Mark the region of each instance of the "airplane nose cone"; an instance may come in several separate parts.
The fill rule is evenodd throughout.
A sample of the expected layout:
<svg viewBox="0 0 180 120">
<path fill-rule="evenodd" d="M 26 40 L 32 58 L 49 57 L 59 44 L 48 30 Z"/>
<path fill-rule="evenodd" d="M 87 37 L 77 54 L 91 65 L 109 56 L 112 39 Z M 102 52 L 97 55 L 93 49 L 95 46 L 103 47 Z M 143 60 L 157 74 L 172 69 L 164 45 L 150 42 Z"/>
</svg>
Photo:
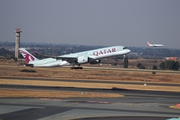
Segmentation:
<svg viewBox="0 0 180 120">
<path fill-rule="evenodd" d="M 132 51 L 128 49 L 127 48 L 127 53 L 130 53 Z"/>
</svg>

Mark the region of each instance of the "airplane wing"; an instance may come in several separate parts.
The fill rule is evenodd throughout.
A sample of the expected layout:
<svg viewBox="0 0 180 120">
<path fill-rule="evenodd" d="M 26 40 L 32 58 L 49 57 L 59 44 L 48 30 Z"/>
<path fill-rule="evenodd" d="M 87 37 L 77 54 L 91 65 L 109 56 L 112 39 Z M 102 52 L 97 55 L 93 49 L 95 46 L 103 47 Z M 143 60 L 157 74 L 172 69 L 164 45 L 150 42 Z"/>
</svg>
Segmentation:
<svg viewBox="0 0 180 120">
<path fill-rule="evenodd" d="M 56 59 L 57 57 L 52 55 L 44 54 L 40 53 L 36 51 L 34 51 L 33 54 L 37 57 L 42 58 L 40 59 L 47 58 L 52 58 Z"/>
<path fill-rule="evenodd" d="M 69 62 L 69 63 L 77 61 L 77 57 L 71 56 L 66 57 L 68 56 L 55 56 L 43 54 L 39 53 L 36 51 L 34 51 L 34 53 L 37 57 L 38 56 L 45 58 L 48 57 L 55 58 L 55 59 Z"/>
<path fill-rule="evenodd" d="M 61 61 L 66 61 L 70 63 L 73 62 L 77 61 L 77 57 L 73 57 L 69 56 L 67 57 L 59 56 L 54 58 L 59 59 L 63 60 Z"/>
<path fill-rule="evenodd" d="M 36 51 L 34 51 L 35 56 L 36 55 L 41 55 Z"/>
</svg>

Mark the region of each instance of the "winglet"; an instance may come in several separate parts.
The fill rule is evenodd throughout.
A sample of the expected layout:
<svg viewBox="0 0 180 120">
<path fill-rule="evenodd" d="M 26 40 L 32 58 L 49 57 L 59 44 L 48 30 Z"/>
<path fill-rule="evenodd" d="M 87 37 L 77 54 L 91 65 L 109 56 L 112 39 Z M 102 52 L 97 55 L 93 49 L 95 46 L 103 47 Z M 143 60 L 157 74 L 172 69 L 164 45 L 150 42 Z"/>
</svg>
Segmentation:
<svg viewBox="0 0 180 120">
<path fill-rule="evenodd" d="M 39 53 L 35 51 L 34 52 L 35 55 L 39 55 Z"/>
</svg>

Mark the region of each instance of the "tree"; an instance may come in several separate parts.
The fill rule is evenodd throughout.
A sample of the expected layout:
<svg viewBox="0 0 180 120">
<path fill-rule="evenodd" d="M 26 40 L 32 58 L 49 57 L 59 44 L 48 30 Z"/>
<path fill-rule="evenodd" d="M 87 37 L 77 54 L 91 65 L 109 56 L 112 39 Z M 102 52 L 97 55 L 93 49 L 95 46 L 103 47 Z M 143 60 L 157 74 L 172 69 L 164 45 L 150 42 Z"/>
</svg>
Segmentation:
<svg viewBox="0 0 180 120">
<path fill-rule="evenodd" d="M 152 69 L 155 70 L 157 70 L 157 66 L 155 64 Z"/>
<path fill-rule="evenodd" d="M 138 68 L 143 65 L 140 63 L 138 63 L 137 66 Z"/>
<path fill-rule="evenodd" d="M 128 57 L 125 57 L 124 60 L 124 68 L 128 68 Z"/>
<path fill-rule="evenodd" d="M 14 61 L 17 62 L 17 58 L 15 58 Z"/>
<path fill-rule="evenodd" d="M 178 61 L 174 62 L 176 61 L 172 61 L 168 60 L 164 62 L 161 62 L 159 66 L 159 67 L 164 70 L 166 69 L 167 70 L 179 70 L 179 68 L 180 66 Z"/>
<path fill-rule="evenodd" d="M 145 69 L 145 65 L 144 67 L 141 63 L 138 63 L 137 66 L 139 69 Z"/>
<path fill-rule="evenodd" d="M 180 66 L 178 61 L 176 61 L 174 66 L 174 70 L 179 70 L 179 68 Z"/>
<path fill-rule="evenodd" d="M 140 69 L 145 69 L 145 65 L 144 67 L 143 65 L 138 68 Z"/>
<path fill-rule="evenodd" d="M 161 62 L 159 65 L 160 69 L 164 70 L 165 68 L 165 62 Z"/>
</svg>

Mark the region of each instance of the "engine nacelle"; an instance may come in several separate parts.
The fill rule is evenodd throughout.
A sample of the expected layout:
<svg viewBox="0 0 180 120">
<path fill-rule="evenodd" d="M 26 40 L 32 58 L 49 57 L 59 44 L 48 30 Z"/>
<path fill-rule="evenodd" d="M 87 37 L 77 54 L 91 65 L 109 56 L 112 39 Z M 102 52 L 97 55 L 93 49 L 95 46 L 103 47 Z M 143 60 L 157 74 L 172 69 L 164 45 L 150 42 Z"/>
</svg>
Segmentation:
<svg viewBox="0 0 180 120">
<path fill-rule="evenodd" d="M 97 64 L 101 62 L 100 60 L 96 60 L 89 58 L 89 63 L 92 64 Z"/>
<path fill-rule="evenodd" d="M 88 63 L 88 57 L 82 56 L 83 57 L 78 57 L 77 62 L 77 63 L 81 64 Z"/>
</svg>

